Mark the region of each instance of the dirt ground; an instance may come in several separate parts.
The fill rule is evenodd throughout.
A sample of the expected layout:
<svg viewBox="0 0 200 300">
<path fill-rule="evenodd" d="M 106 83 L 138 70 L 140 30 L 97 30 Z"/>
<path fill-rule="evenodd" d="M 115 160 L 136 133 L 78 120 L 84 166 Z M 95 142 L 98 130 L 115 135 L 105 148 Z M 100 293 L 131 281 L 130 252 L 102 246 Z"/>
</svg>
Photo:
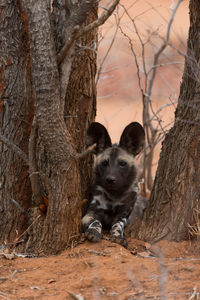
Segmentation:
<svg viewBox="0 0 200 300">
<path fill-rule="evenodd" d="M 22 300 L 41 299 L 59 299 L 98 300 L 111 299 L 119 300 L 150 299 L 200 299 L 200 258 L 198 245 L 193 242 L 186 241 L 177 243 L 173 242 L 162 241 L 155 245 L 151 245 L 138 240 L 130 239 L 128 249 L 123 248 L 122 246 L 109 241 L 106 235 L 101 242 L 94 244 L 87 241 L 82 237 L 79 244 L 64 251 L 58 255 L 49 257 L 33 258 L 28 258 L 13 256 L 0 255 L 0 299 L 18 299 Z"/>
</svg>

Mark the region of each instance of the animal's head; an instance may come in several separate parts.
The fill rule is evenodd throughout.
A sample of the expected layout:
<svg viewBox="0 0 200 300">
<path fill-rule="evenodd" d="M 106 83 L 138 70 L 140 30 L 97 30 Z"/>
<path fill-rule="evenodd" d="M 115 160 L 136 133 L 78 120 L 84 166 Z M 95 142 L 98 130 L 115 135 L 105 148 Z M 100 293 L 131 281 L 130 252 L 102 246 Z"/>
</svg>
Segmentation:
<svg viewBox="0 0 200 300">
<path fill-rule="evenodd" d="M 96 143 L 95 154 L 96 154 L 95 175 L 96 184 L 101 186 L 110 193 L 114 194 L 119 195 L 125 192 L 135 180 L 137 175 L 137 168 L 135 160 L 135 157 L 140 153 L 144 146 L 145 140 L 145 135 L 143 127 L 139 123 L 135 122 L 131 123 L 127 126 L 125 128 L 120 138 L 119 145 L 112 145 L 110 137 L 105 127 L 101 123 L 93 122 L 89 127 L 87 131 L 87 143 L 89 146 Z"/>
</svg>

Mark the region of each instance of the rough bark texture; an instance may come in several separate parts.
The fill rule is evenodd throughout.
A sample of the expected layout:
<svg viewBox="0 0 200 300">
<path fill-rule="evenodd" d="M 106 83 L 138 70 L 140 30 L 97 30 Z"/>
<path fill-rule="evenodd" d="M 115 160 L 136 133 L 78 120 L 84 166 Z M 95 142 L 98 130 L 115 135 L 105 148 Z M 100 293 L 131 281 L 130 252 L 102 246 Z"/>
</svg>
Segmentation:
<svg viewBox="0 0 200 300">
<path fill-rule="evenodd" d="M 200 9 L 198 0 L 190 0 L 190 24 L 187 55 L 185 62 L 185 67 L 180 92 L 178 106 L 175 115 L 175 123 L 173 127 L 169 132 L 164 140 L 154 185 L 149 203 L 139 228 L 139 232 L 136 234 L 139 238 L 151 241 L 156 241 L 165 238 L 178 241 L 189 238 L 188 228 L 188 224 L 194 225 L 194 208 L 199 208 L 200 202 L 200 122 L 200 71 L 199 67 L 200 59 Z"/>
<path fill-rule="evenodd" d="M 13 1 L 10 4 L 11 9 L 15 8 L 15 13 L 18 17 L 15 30 L 19 36 L 19 43 L 23 51 L 23 55 L 13 50 L 13 56 L 17 59 L 22 56 L 22 75 L 24 84 L 21 89 L 27 93 L 27 88 L 32 89 L 34 97 L 24 93 L 18 94 L 19 86 L 15 91 L 15 100 L 19 106 L 20 117 L 22 113 L 22 105 L 25 105 L 27 117 L 29 122 L 24 125 L 26 132 L 21 133 L 19 137 L 15 127 L 17 123 L 12 124 L 15 130 L 7 126 L 8 136 L 13 141 L 17 140 L 17 145 L 27 152 L 31 164 L 29 170 L 31 179 L 35 179 L 32 187 L 40 188 L 41 198 L 48 197 L 48 206 L 46 214 L 40 211 L 38 192 L 32 196 L 27 165 L 22 177 L 19 173 L 19 168 L 15 169 L 10 160 L 11 167 L 5 170 L 5 181 L 20 179 L 23 186 L 27 182 L 25 192 L 17 185 L 19 190 L 13 190 L 13 184 L 9 186 L 11 191 L 10 195 L 5 189 L 5 182 L 1 183 L 4 190 L 4 204 L 10 207 L 11 194 L 16 193 L 16 199 L 25 209 L 26 222 L 23 228 L 29 228 L 23 236 L 23 241 L 18 250 L 40 254 L 56 253 L 67 246 L 72 236 L 80 234 L 81 205 L 87 189 L 85 184 L 90 176 L 91 168 L 86 165 L 87 158 L 80 163 L 76 158 L 76 151 L 83 151 L 84 145 L 84 131 L 89 121 L 93 119 L 95 114 L 95 91 L 94 80 L 96 65 L 96 54 L 93 50 L 80 53 L 74 45 L 59 67 L 56 58 L 57 54 L 67 37 L 67 30 L 62 31 L 70 12 L 70 7 L 66 6 L 68 1 L 63 0 L 55 1 L 55 9 L 52 15 L 48 0 L 28 1 Z M 17 235 L 20 211 L 18 213 L 14 204 L 15 212 L 7 218 L 7 223 L 11 223 L 14 235 L 12 237 L 8 231 L 3 235 L 1 229 L 2 242 L 5 238 L 12 242 L 19 238 L 22 231 Z M 84 43 L 96 39 L 96 31 L 83 38 Z M 15 116 L 17 110 L 12 108 L 7 117 L 7 122 Z M 32 87 L 27 80 L 27 68 L 26 59 L 29 63 L 29 70 Z M 96 18 L 96 7 L 87 20 Z M 13 27 L 5 21 L 8 27 L 5 31 L 5 36 Z M 11 46 L 13 41 L 6 36 L 7 43 Z M 23 137 L 26 147 L 18 141 Z M 15 156 L 12 150 L 6 150 L 11 156 Z M 32 121 L 35 114 L 35 125 L 31 128 Z M 1 221 L 1 228 L 4 226 L 5 217 Z M 21 161 L 17 156 L 21 169 L 23 165 Z M 9 14 L 7 3 L 4 9 Z M 26 44 L 24 44 L 24 34 L 26 34 Z M 85 63 L 81 65 L 80 57 Z M 79 72 L 73 72 L 77 67 Z M 3 80 L 6 75 L 2 72 Z M 33 99 L 35 103 L 28 103 Z M 22 130 L 21 122 L 18 126 Z M 5 215 L 6 207 L 2 211 Z M 32 113 L 30 118 L 29 113 L 30 109 Z M 29 201 L 26 201 L 26 193 Z M 3 149 L 7 148 L 2 144 Z M 12 36 L 16 39 L 16 34 Z M 17 135 L 11 135 L 10 132 Z M 80 175 L 80 169 L 83 179 Z M 17 32 L 18 28 L 22 29 Z M 16 68 L 20 67 L 16 64 Z"/>
<path fill-rule="evenodd" d="M 28 154 L 28 135 L 30 134 L 32 118 L 34 113 L 31 87 L 30 82 L 31 78 L 30 67 L 29 47 L 27 39 L 27 29 L 24 24 L 24 17 L 20 12 L 19 4 L 15 1 L 9 0 L 7 1 L 1 1 L 0 8 L 0 47 L 1 51 L 0 66 L 0 134 L 4 136 L 10 141 L 14 143 Z M 23 209 L 26 210 L 31 206 L 31 188 L 28 173 L 28 167 L 24 162 L 11 148 L 0 142 L 0 241 L 14 241 L 17 235 L 23 232 L 26 225 L 26 214 L 23 213 Z M 20 204 L 21 210 L 16 204 Z"/>
</svg>

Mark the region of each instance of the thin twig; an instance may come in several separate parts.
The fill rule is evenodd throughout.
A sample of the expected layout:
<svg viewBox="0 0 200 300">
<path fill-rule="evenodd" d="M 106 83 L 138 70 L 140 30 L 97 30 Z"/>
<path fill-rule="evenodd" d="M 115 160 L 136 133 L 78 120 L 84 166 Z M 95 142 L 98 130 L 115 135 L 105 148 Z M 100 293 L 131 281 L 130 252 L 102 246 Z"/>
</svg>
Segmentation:
<svg viewBox="0 0 200 300">
<path fill-rule="evenodd" d="M 154 68 L 162 67 L 165 66 L 179 64 L 184 65 L 184 62 L 180 61 L 175 62 L 177 61 L 175 61 L 171 61 L 173 62 L 166 63 L 162 63 L 152 66 L 149 70 L 147 74 L 148 76 Z"/>
<path fill-rule="evenodd" d="M 96 147 L 96 144 L 93 144 L 93 145 L 89 147 L 83 152 L 76 155 L 76 158 L 81 159 L 85 157 L 89 154 L 93 152 Z"/>
<path fill-rule="evenodd" d="M 27 214 L 26 210 L 16 201 L 17 200 L 12 199 L 11 200 L 18 208 L 23 214 Z"/>
<path fill-rule="evenodd" d="M 178 0 L 174 9 L 173 10 L 171 17 L 168 24 L 167 30 L 166 37 L 163 42 L 163 43 L 159 49 L 154 56 L 154 60 L 153 65 L 154 66 L 158 64 L 158 60 L 162 52 L 164 51 L 168 44 L 169 40 L 170 32 L 172 24 L 174 20 L 175 15 L 179 6 L 182 1 L 183 0 Z M 150 97 L 151 94 L 154 81 L 157 69 L 158 68 L 153 68 L 152 73 L 152 74 L 151 78 L 149 82 L 149 86 L 147 92 L 148 96 Z"/>
<path fill-rule="evenodd" d="M 102 69 L 104 63 L 110 52 L 115 40 L 116 40 L 116 37 L 119 29 L 120 19 L 118 14 L 117 13 L 118 19 L 116 17 L 116 28 L 114 33 L 110 44 L 98 68 L 96 77 L 95 82 L 96 86 L 97 85 Z"/>
<path fill-rule="evenodd" d="M 5 137 L 1 135 L 0 136 L 0 140 L 9 147 L 16 153 L 28 164 L 28 157 L 25 152 L 21 150 L 18 146 L 11 141 Z"/>
<path fill-rule="evenodd" d="M 36 218 L 28 227 L 21 235 L 16 238 L 15 242 L 13 242 L 13 244 L 17 244 L 18 242 L 21 238 L 21 237 L 25 235 L 28 231 L 38 220 L 41 216 L 42 215 L 38 215 Z"/>
</svg>

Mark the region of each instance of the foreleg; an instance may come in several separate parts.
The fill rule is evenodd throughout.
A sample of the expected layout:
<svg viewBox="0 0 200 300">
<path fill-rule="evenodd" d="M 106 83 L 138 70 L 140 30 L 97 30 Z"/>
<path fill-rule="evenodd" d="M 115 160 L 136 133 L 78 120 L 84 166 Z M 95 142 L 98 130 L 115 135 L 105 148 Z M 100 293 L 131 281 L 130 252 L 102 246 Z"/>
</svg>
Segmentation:
<svg viewBox="0 0 200 300">
<path fill-rule="evenodd" d="M 126 218 L 122 218 L 119 220 L 114 222 L 114 223 L 111 228 L 110 233 L 111 240 L 117 243 L 121 244 L 125 246 L 127 246 L 127 243 L 125 238 L 124 237 L 124 229 L 127 223 L 127 219 Z"/>
<path fill-rule="evenodd" d="M 112 224 L 110 232 L 111 239 L 115 242 L 119 243 L 125 246 L 127 246 L 127 243 L 125 238 L 124 237 L 124 229 L 127 224 L 128 219 L 133 209 L 134 205 L 136 201 L 137 195 L 138 194 L 134 193 L 127 198 L 123 206 L 119 206 L 117 209 L 116 214 L 116 216 Z"/>
<path fill-rule="evenodd" d="M 102 235 L 102 225 L 100 221 L 96 218 L 94 214 L 90 213 L 87 213 L 82 219 L 82 224 L 83 230 L 85 233 L 85 237 L 86 235 L 87 239 L 93 242 L 97 242 L 101 239 Z"/>
</svg>

